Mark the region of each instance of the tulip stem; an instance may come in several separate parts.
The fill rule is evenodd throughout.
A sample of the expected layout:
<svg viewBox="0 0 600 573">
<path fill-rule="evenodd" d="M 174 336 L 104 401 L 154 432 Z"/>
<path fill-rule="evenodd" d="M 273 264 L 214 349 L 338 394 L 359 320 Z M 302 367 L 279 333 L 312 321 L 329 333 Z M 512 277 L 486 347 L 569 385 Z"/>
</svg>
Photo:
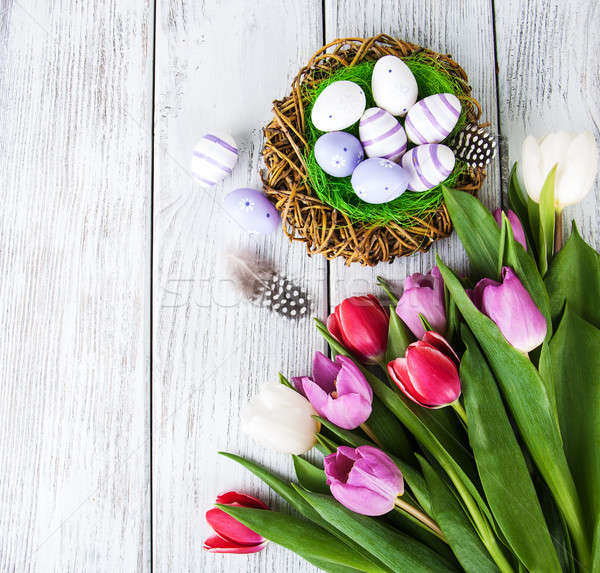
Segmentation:
<svg viewBox="0 0 600 573">
<path fill-rule="evenodd" d="M 457 400 L 451 404 L 457 414 L 465 425 L 466 427 L 468 423 L 466 411 L 462 405 L 459 400 Z"/>
<path fill-rule="evenodd" d="M 363 431 L 379 448 L 384 449 L 383 445 L 377 437 L 366 423 L 364 423 L 360 425 L 360 427 Z"/>
<path fill-rule="evenodd" d="M 563 223 L 562 210 L 557 210 L 555 214 L 555 224 L 554 247 L 554 254 L 558 253 L 558 251 L 562 248 L 563 234 Z"/>
<path fill-rule="evenodd" d="M 439 538 L 444 541 L 447 542 L 440 528 L 431 518 L 408 503 L 399 497 L 394 501 L 397 508 L 413 517 L 426 526 Z"/>
</svg>

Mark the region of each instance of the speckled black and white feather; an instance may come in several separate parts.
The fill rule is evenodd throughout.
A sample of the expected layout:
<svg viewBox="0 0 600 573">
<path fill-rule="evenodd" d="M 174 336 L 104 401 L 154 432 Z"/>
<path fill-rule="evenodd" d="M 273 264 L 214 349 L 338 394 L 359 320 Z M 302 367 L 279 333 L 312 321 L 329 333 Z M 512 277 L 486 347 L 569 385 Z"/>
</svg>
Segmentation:
<svg viewBox="0 0 600 573">
<path fill-rule="evenodd" d="M 454 151 L 456 158 L 465 161 L 469 166 L 482 168 L 489 164 L 495 155 L 497 147 L 497 138 L 486 129 L 470 123 L 465 126 L 448 146 Z"/>
</svg>

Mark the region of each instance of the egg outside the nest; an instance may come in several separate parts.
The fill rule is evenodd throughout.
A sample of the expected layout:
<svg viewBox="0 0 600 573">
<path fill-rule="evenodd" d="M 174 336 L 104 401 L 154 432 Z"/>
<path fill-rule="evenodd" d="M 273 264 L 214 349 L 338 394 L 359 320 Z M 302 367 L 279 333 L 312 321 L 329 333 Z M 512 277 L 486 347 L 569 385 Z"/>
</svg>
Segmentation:
<svg viewBox="0 0 600 573">
<path fill-rule="evenodd" d="M 221 181 L 226 177 L 231 174 L 238 158 L 238 149 L 235 140 L 230 134 L 209 133 L 204 135 L 193 149 L 192 156 L 190 163 L 190 170 L 195 179 L 201 186 L 206 188 L 211 187 Z"/>
<path fill-rule="evenodd" d="M 351 183 L 354 191 L 359 198 L 368 203 L 375 204 L 380 204 L 389 202 L 397 198 L 406 190 L 409 176 L 405 169 L 393 162 L 383 158 L 371 158 L 364 161 L 357 166 L 352 175 Z"/>
<path fill-rule="evenodd" d="M 314 146 L 314 153 L 316 161 L 323 170 L 330 175 L 336 177 L 346 177 L 352 174 L 357 165 L 364 159 L 364 152 L 360 142 L 356 137 L 349 133 L 341 131 L 334 131 L 326 133 L 319 137 Z"/>
<path fill-rule="evenodd" d="M 224 201 L 224 207 L 228 214 L 247 231 L 262 234 L 267 234 L 276 230 L 280 224 L 280 215 L 274 206 L 262 192 L 256 189 L 248 188 L 238 188 L 225 196 Z"/>
<path fill-rule="evenodd" d="M 415 147 L 409 150 L 403 157 L 401 161 L 401 165 L 408 174 L 408 191 L 424 191 L 435 187 L 444 181 L 452 173 L 455 163 L 455 156 L 453 152 L 449 147 L 439 144 L 423 144 Z"/>
<path fill-rule="evenodd" d="M 360 120 L 359 125 L 359 137 L 366 154 L 369 157 L 382 157 L 397 163 L 400 159 L 407 149 L 407 136 L 401 124 L 388 112 L 380 108 L 374 107 L 366 110 Z"/>
<path fill-rule="evenodd" d="M 366 97 L 362 88 L 354 82 L 343 80 L 330 83 L 319 95 L 312 106 L 311 117 L 312 123 L 318 130 L 326 132 L 343 130 L 355 123 L 361 118 L 366 106 Z"/>
<path fill-rule="evenodd" d="M 408 66 L 398 57 L 391 55 L 387 55 L 378 59 L 373 70 L 371 84 L 373 96 L 377 106 L 396 116 L 404 116 L 417 100 L 418 94 L 418 86 L 415 78 Z"/>
<path fill-rule="evenodd" d="M 461 111 L 460 100 L 454 95 L 449 93 L 433 94 L 420 100 L 408 111 L 405 122 L 405 129 L 408 139 L 418 145 L 441 142 L 448 136 L 458 121 Z"/>
</svg>

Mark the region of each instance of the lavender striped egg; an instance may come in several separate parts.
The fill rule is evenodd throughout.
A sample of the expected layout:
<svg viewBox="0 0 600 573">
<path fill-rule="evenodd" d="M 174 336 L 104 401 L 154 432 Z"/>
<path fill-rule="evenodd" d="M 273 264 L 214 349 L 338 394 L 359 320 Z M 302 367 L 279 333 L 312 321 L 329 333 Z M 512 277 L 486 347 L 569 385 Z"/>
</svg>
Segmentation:
<svg viewBox="0 0 600 573">
<path fill-rule="evenodd" d="M 409 174 L 408 186 L 407 189 L 411 191 L 424 191 L 432 188 L 436 186 L 446 179 L 451 173 L 455 164 L 455 157 L 453 152 L 449 147 L 439 144 L 424 144 L 413 148 L 406 153 L 402 158 L 401 165 Z"/>
<path fill-rule="evenodd" d="M 232 136 L 228 134 L 220 134 L 210 133 L 203 136 L 194 148 L 190 165 L 190 169 L 193 175 L 200 185 L 204 187 L 210 187 L 219 182 L 232 173 L 232 170 L 236 163 L 238 158 L 238 151 L 236 143 Z"/>
<path fill-rule="evenodd" d="M 383 109 L 377 107 L 373 107 L 366 110 L 361 119 L 359 125 L 359 136 L 367 157 L 382 157 L 395 162 L 398 162 L 407 149 L 407 139 L 405 131 L 399 122 L 388 112 Z"/>
<path fill-rule="evenodd" d="M 457 97 L 449 93 L 433 94 L 420 100 L 408 111 L 405 123 L 405 129 L 409 140 L 419 145 L 429 143 L 438 143 L 444 140 L 450 133 L 456 124 L 461 112 L 461 104 Z"/>
</svg>

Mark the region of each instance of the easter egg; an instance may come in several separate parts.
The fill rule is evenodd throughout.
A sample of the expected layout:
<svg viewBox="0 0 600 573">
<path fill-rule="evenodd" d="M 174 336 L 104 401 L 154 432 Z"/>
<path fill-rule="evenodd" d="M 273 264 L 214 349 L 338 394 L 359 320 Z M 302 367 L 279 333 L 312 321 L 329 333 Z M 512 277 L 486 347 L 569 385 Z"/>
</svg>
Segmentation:
<svg viewBox="0 0 600 573">
<path fill-rule="evenodd" d="M 360 86 L 353 82 L 344 80 L 334 82 L 327 86 L 319 95 L 314 103 L 311 114 L 312 123 L 318 130 L 327 132 L 343 130 L 358 121 L 363 113 L 366 105 L 366 95 Z"/>
<path fill-rule="evenodd" d="M 232 173 L 232 170 L 236 163 L 238 158 L 238 151 L 236 143 L 232 136 L 228 134 L 220 134 L 210 133 L 203 136 L 194 148 L 190 165 L 190 169 L 193 175 L 200 185 L 204 187 L 210 187 L 219 182 Z"/>
<path fill-rule="evenodd" d="M 376 204 L 386 203 L 397 198 L 406 190 L 408 181 L 408 173 L 401 167 L 397 164 L 389 160 L 382 158 L 371 158 L 364 161 L 357 166 L 352 175 L 351 184 L 356 195 L 366 202 Z"/>
<path fill-rule="evenodd" d="M 238 188 L 225 196 L 224 201 L 225 210 L 247 231 L 265 234 L 273 231 L 278 228 L 280 221 L 280 217 L 278 212 L 273 205 L 261 191 L 250 188 Z"/>
<path fill-rule="evenodd" d="M 461 111 L 461 104 L 457 97 L 449 93 L 433 94 L 420 100 L 408 112 L 405 123 L 405 129 L 409 140 L 419 145 L 429 143 L 438 143 L 444 140 L 450 133 L 458 121 Z"/>
<path fill-rule="evenodd" d="M 326 133 L 319 137 L 315 144 L 314 149 L 315 158 L 320 167 L 327 173 L 335 177 L 345 177 L 351 175 L 355 168 L 364 159 L 364 153 L 360 142 L 356 137 L 349 133 L 341 131 L 334 131 Z"/>
<path fill-rule="evenodd" d="M 423 191 L 435 187 L 447 178 L 451 173 L 454 168 L 455 162 L 455 157 L 453 152 L 449 147 L 439 144 L 425 144 L 414 147 L 410 150 L 402 157 L 401 162 L 402 167 L 407 171 L 409 177 L 408 182 L 408 190 L 413 191 Z"/>
<path fill-rule="evenodd" d="M 359 136 L 367 157 L 382 157 L 397 162 L 407 150 L 407 139 L 405 131 L 399 122 L 388 112 L 380 108 L 374 107 L 366 110 L 361 118 L 359 125 Z"/>
<path fill-rule="evenodd" d="M 371 83 L 373 96 L 377 106 L 396 116 L 404 116 L 415 103 L 418 96 L 418 88 L 416 80 L 408 66 L 399 57 L 388 55 L 377 60 L 373 70 Z"/>
</svg>

